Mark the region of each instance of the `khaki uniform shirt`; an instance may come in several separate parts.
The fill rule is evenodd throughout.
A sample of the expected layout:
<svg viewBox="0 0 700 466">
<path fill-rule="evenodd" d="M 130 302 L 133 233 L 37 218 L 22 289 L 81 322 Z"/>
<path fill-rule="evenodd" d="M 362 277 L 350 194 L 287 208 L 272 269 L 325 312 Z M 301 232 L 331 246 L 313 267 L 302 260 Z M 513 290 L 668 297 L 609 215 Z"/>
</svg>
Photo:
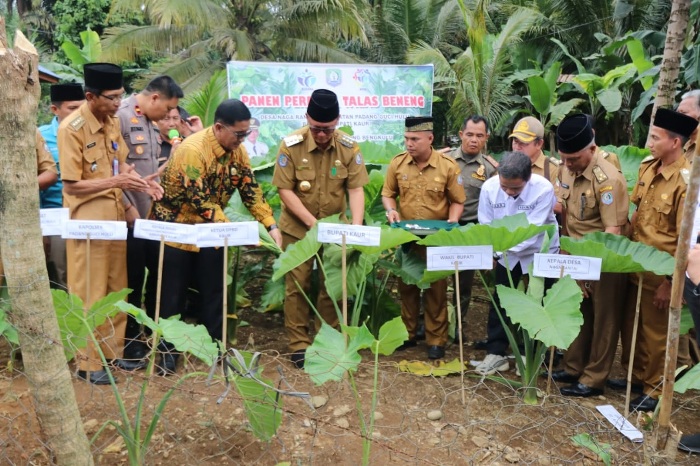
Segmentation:
<svg viewBox="0 0 700 466">
<path fill-rule="evenodd" d="M 622 171 L 621 165 L 617 154 L 610 152 L 605 151 L 597 147 L 596 153 L 602 156 L 606 161 L 610 163 L 618 169 L 616 170 Z"/>
<path fill-rule="evenodd" d="M 157 127 L 146 116 L 142 114 L 137 103 L 136 96 L 132 95 L 122 102 L 117 114 L 120 122 L 121 132 L 128 148 L 127 163 L 134 166 L 137 173 L 143 177 L 151 175 L 157 171 L 160 152 L 161 137 Z M 151 207 L 152 199 L 148 193 L 125 191 L 125 196 L 137 209 L 141 218 L 146 218 Z"/>
<path fill-rule="evenodd" d="M 303 127 L 283 139 L 275 167 L 272 183 L 279 189 L 292 190 L 299 198 L 306 209 L 317 219 L 340 213 L 343 219 L 346 208 L 346 190 L 360 188 L 368 183 L 368 175 L 362 155 L 356 142 L 345 133 L 336 130 L 328 148 L 321 150 L 316 144 L 307 126 Z M 300 239 L 307 233 L 307 227 L 283 204 L 279 224 L 280 229 L 285 233 Z"/>
<path fill-rule="evenodd" d="M 685 144 L 683 149 L 685 158 L 691 163 L 695 155 L 696 144 L 696 140 L 691 138 Z"/>
<path fill-rule="evenodd" d="M 619 170 L 596 152 L 587 168 L 578 176 L 566 168 L 562 168 L 560 173 L 559 200 L 563 205 L 568 235 L 574 238 L 579 238 L 588 233 L 603 231 L 608 227 L 624 226 L 628 221 L 629 200 L 625 179 Z"/>
<path fill-rule="evenodd" d="M 642 161 L 639 171 L 638 179 L 631 196 L 631 200 L 637 207 L 637 214 L 632 236 L 632 240 L 653 246 L 672 255 L 675 254 L 682 216 L 684 200 L 690 173 L 690 165 L 687 159 L 681 156 L 677 161 L 663 168 L 658 175 L 657 170 L 662 163 L 658 160 L 649 158 Z"/>
<path fill-rule="evenodd" d="M 73 181 L 105 179 L 114 175 L 114 161 L 125 163 L 128 150 L 120 132 L 118 117 L 107 117 L 104 125 L 92 114 L 86 101 L 74 112 L 62 121 L 58 130 L 58 147 L 62 181 Z M 69 195 L 64 191 L 64 206 L 70 208 L 70 219 L 93 220 L 124 220 L 124 213 L 121 189 L 114 188 L 87 195 Z"/>
<path fill-rule="evenodd" d="M 479 154 L 475 156 L 469 156 L 463 153 L 461 147 L 457 147 L 448 154 L 456 160 L 464 181 L 464 189 L 466 197 L 464 204 L 464 210 L 460 218 L 460 224 L 473 223 L 477 223 L 479 197 L 483 183 L 489 178 L 493 176 L 497 173 L 497 166 L 483 154 Z"/>
<path fill-rule="evenodd" d="M 546 157 L 541 150 L 537 159 L 532 165 L 532 173 L 542 176 L 549 180 L 555 188 L 555 195 L 556 191 L 559 169 L 560 167 L 560 161 L 552 157 Z"/>
<path fill-rule="evenodd" d="M 449 212 L 449 205 L 453 203 L 464 203 L 466 199 L 464 184 L 464 180 L 457 163 L 450 155 L 441 153 L 433 149 L 428 164 L 423 170 L 419 170 L 412 157 L 406 152 L 397 155 L 390 161 L 382 191 L 382 196 L 392 198 L 399 197 L 399 211 L 402 220 L 418 219 L 433 220 L 447 220 Z"/>
<path fill-rule="evenodd" d="M 267 227 L 275 223 L 272 210 L 266 201 L 250 165 L 250 161 L 242 145 L 232 152 L 228 152 L 218 143 L 211 126 L 186 138 L 171 157 L 162 177 L 161 184 L 164 190 L 162 199 L 153 203 L 149 219 L 154 220 L 187 224 L 229 222 L 224 211 L 234 191 L 238 190 L 243 203 L 257 221 Z M 196 246 L 177 243 L 165 243 L 170 246 L 193 252 L 200 251 Z"/>
<path fill-rule="evenodd" d="M 55 162 L 41 133 L 37 129 L 35 138 L 37 161 L 37 174 L 39 175 L 47 171 L 49 171 L 58 174 L 57 167 Z"/>
</svg>

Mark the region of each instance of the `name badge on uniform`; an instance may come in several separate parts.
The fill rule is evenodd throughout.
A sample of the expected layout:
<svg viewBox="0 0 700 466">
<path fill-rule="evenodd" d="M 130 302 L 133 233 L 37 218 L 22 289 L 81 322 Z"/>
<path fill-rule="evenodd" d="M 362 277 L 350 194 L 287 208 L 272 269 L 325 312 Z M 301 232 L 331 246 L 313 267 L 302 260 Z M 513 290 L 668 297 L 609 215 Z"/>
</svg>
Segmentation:
<svg viewBox="0 0 700 466">
<path fill-rule="evenodd" d="M 96 146 L 96 142 L 93 142 L 89 143 L 86 147 L 86 149 L 89 149 Z"/>
</svg>

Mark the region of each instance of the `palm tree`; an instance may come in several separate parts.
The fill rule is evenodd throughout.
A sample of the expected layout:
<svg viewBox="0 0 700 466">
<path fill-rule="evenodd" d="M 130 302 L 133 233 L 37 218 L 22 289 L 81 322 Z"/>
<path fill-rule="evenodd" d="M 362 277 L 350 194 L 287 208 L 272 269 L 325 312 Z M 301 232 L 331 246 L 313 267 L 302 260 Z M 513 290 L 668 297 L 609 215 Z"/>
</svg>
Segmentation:
<svg viewBox="0 0 700 466">
<path fill-rule="evenodd" d="M 132 60 L 143 54 L 163 51 L 162 60 L 140 79 L 144 81 L 159 73 L 169 74 L 190 90 L 201 87 L 229 60 L 265 60 L 339 62 L 343 63 L 359 61 L 358 57 L 337 47 L 338 42 L 355 40 L 366 46 L 368 21 L 365 15 L 371 10 L 366 0 L 251 0 L 247 1 L 187 0 L 114 0 L 112 12 L 127 12 L 141 7 L 151 24 L 142 26 L 128 25 L 107 29 L 105 40 L 105 59 L 118 62 Z"/>
</svg>

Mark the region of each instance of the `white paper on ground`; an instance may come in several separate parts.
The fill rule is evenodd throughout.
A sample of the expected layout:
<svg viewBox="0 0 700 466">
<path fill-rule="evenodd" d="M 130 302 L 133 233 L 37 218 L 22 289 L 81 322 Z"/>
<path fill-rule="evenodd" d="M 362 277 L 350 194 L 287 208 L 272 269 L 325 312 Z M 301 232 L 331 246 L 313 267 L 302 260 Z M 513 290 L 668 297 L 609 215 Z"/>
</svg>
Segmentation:
<svg viewBox="0 0 700 466">
<path fill-rule="evenodd" d="M 643 442 L 643 434 L 626 419 L 622 415 L 622 414 L 611 405 L 601 405 L 596 407 L 599 412 L 621 433 L 631 441 L 637 443 Z"/>
</svg>

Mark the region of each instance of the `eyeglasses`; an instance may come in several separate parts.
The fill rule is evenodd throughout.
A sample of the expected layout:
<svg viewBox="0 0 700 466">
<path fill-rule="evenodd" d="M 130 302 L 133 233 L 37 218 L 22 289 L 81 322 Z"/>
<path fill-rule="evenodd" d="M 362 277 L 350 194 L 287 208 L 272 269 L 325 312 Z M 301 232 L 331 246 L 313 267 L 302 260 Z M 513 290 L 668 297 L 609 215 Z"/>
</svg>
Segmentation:
<svg viewBox="0 0 700 466">
<path fill-rule="evenodd" d="M 238 132 L 234 131 L 229 127 L 225 125 L 222 125 L 222 127 L 227 129 L 228 130 L 235 136 L 240 140 L 245 138 L 249 135 L 251 134 L 252 130 L 242 131 Z"/>
<path fill-rule="evenodd" d="M 116 95 L 112 95 L 110 96 L 102 94 L 99 94 L 100 97 L 104 97 L 104 98 L 113 102 L 118 101 L 120 101 L 126 98 L 126 93 L 122 93 L 124 94 Z"/>
<path fill-rule="evenodd" d="M 323 133 L 328 134 L 332 134 L 336 129 L 336 127 L 320 127 L 309 125 L 309 128 L 312 133 L 317 134 Z"/>
</svg>

